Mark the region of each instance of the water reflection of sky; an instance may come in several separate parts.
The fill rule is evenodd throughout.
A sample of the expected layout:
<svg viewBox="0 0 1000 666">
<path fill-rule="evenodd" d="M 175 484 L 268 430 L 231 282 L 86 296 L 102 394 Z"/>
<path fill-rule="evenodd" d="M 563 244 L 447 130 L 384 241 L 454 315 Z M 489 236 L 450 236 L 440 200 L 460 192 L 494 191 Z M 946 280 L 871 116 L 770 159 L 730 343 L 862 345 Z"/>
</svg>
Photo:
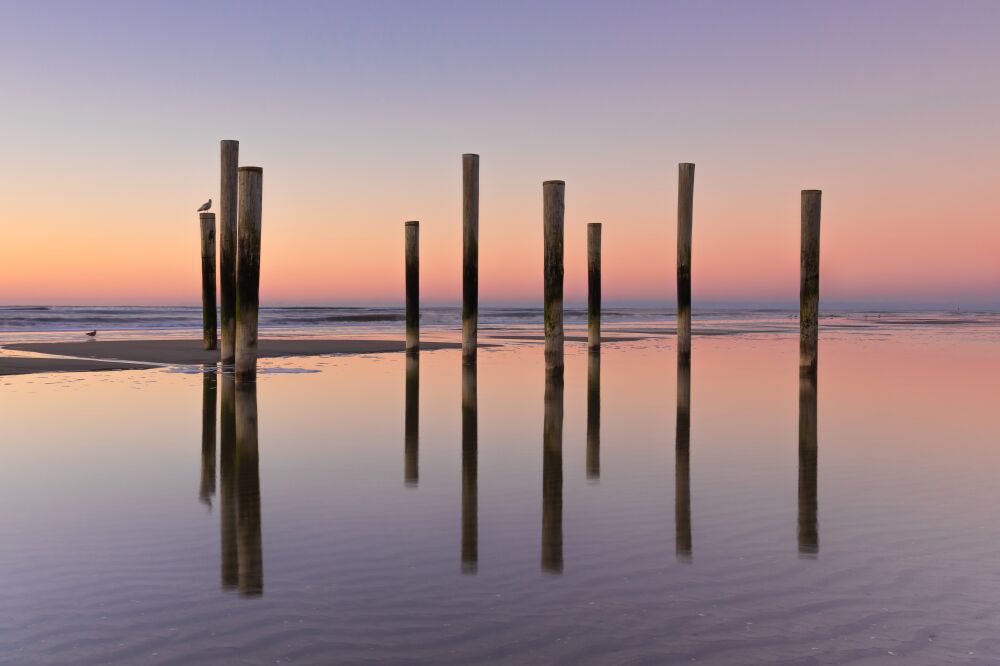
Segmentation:
<svg viewBox="0 0 1000 666">
<path fill-rule="evenodd" d="M 540 344 L 525 343 L 481 351 L 476 373 L 463 372 L 458 351 L 425 352 L 416 363 L 398 355 L 261 361 L 263 367 L 315 369 L 317 373 L 261 373 L 256 384 L 256 446 L 251 442 L 242 417 L 229 422 L 225 379 L 162 371 L 9 377 L 0 382 L 3 431 L 0 498 L 3 658 L 72 663 L 235 661 L 254 663 L 411 659 L 431 662 L 689 660 L 717 663 L 878 660 L 893 652 L 921 663 L 997 661 L 995 600 L 1000 592 L 1000 429 L 995 418 L 999 348 L 989 332 L 921 331 L 887 330 L 876 336 L 824 335 L 816 394 L 815 446 L 810 458 L 808 392 L 800 393 L 795 336 L 696 336 L 690 375 L 690 429 L 682 430 L 685 374 L 677 367 L 671 338 L 608 345 L 597 368 L 580 345 L 568 344 L 564 386 L 546 386 Z"/>
</svg>

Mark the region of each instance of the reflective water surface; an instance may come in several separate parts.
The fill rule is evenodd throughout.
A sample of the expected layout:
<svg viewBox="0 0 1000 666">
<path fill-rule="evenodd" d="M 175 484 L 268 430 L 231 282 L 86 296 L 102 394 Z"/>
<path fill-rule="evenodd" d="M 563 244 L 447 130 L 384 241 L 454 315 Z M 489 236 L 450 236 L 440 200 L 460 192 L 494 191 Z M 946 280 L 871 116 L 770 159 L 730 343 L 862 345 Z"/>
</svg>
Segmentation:
<svg viewBox="0 0 1000 666">
<path fill-rule="evenodd" d="M 799 379 L 795 333 L 695 337 L 691 363 L 678 363 L 670 337 L 607 344 L 598 356 L 568 342 L 565 377 L 546 377 L 540 343 L 506 344 L 481 350 L 477 365 L 462 365 L 460 351 L 266 360 L 255 383 L 238 384 L 227 374 L 154 370 L 0 378 L 0 581 L 0 663 L 30 664 L 521 663 L 885 663 L 998 663 L 1000 652 L 1000 429 L 997 414 L 1000 336 L 994 329 L 824 331 L 818 379 Z"/>
</svg>

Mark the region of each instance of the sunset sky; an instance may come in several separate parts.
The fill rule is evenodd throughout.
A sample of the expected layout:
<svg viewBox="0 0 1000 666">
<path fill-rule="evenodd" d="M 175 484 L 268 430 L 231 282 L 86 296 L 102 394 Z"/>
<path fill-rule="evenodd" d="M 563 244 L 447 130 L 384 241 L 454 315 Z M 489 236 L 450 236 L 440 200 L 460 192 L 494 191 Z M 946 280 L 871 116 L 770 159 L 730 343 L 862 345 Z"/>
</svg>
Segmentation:
<svg viewBox="0 0 1000 666">
<path fill-rule="evenodd" d="M 421 220 L 422 296 L 426 302 L 451 303 L 461 299 L 461 153 L 481 154 L 480 291 L 484 303 L 540 302 L 542 283 L 542 180 L 566 180 L 566 287 L 569 300 L 584 299 L 586 222 L 604 222 L 604 291 L 607 302 L 671 303 L 674 297 L 677 162 L 696 162 L 693 273 L 694 303 L 794 304 L 798 294 L 799 190 L 823 189 L 821 294 L 825 303 L 1000 307 L 1000 2 L 377 2 L 0 2 L 0 304 L 195 304 L 199 302 L 198 205 L 219 195 L 219 139 L 239 139 L 242 164 L 264 167 L 262 298 L 265 304 L 402 303 L 404 220 Z"/>
</svg>

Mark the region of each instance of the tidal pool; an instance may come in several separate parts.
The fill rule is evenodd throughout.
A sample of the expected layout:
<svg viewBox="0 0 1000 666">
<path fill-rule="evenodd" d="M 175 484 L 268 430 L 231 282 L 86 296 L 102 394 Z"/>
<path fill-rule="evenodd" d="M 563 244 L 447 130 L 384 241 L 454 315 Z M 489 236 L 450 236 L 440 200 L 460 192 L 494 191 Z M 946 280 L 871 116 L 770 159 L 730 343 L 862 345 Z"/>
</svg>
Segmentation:
<svg viewBox="0 0 1000 666">
<path fill-rule="evenodd" d="M 1000 336 L 994 327 L 873 328 L 824 331 L 817 383 L 799 382 L 797 337 L 786 333 L 695 337 L 691 367 L 678 367 L 671 337 L 607 344 L 598 359 L 569 342 L 563 381 L 546 380 L 540 344 L 520 341 L 482 349 L 476 368 L 462 367 L 460 351 L 303 358 L 264 361 L 255 384 L 236 386 L 227 375 L 160 369 L 0 377 L 0 662 L 13 664 L 644 663 L 780 664 L 785 663 L 997 663 L 1000 658 Z"/>
</svg>

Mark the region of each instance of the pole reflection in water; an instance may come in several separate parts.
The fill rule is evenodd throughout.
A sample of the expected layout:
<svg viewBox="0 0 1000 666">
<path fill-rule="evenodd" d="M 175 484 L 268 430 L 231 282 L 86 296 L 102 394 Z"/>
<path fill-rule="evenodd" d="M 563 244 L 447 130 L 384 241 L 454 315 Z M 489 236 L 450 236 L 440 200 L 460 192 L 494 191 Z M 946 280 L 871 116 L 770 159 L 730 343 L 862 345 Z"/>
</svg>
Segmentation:
<svg viewBox="0 0 1000 666">
<path fill-rule="evenodd" d="M 419 353 L 407 353 L 406 358 L 404 436 L 404 483 L 408 486 L 414 486 L 418 485 L 419 469 Z"/>
<path fill-rule="evenodd" d="M 239 382 L 236 387 L 235 405 L 236 409 L 235 447 L 237 482 L 237 521 L 239 590 L 242 594 L 255 596 L 263 593 L 261 521 L 256 380 Z"/>
<path fill-rule="evenodd" d="M 220 423 L 220 438 L 219 487 L 221 550 L 221 582 L 223 589 L 236 588 L 238 581 L 237 542 L 236 531 L 236 515 L 235 426 L 235 379 L 233 373 L 222 371 L 221 376 Z"/>
<path fill-rule="evenodd" d="M 818 490 L 817 486 L 818 464 L 817 419 L 817 389 L 816 374 L 807 371 L 800 374 L 799 399 L 799 468 L 798 491 L 798 549 L 801 557 L 816 557 L 819 551 L 818 522 Z"/>
<path fill-rule="evenodd" d="M 692 557 L 692 540 L 690 482 L 690 391 L 691 373 L 690 356 L 678 355 L 675 458 L 675 531 L 676 555 L 679 561 L 690 561 Z"/>
<path fill-rule="evenodd" d="M 223 588 L 237 588 L 241 594 L 248 596 L 260 596 L 263 590 L 260 483 L 259 473 L 256 381 L 245 381 L 236 386 L 233 374 L 223 373 L 222 380 L 220 419 L 220 482 L 221 548 L 221 575 Z"/>
<path fill-rule="evenodd" d="M 592 350 L 588 355 L 587 425 L 586 475 L 588 479 L 598 480 L 600 476 L 600 439 L 601 397 L 600 378 L 601 370 L 601 358 L 599 350 Z"/>
<path fill-rule="evenodd" d="M 202 431 L 201 466 L 201 478 L 199 492 L 199 500 L 211 508 L 212 497 L 216 490 L 216 433 L 217 411 L 217 377 L 214 365 L 206 367 L 203 376 Z"/>
<path fill-rule="evenodd" d="M 563 568 L 562 529 L 563 477 L 562 460 L 564 381 L 561 372 L 547 373 L 544 395 L 543 437 L 543 493 L 541 566 L 543 571 L 561 573 Z"/>
<path fill-rule="evenodd" d="M 477 360 L 473 358 L 462 365 L 462 519 L 461 554 L 462 571 L 466 573 L 476 573 L 478 564 L 478 412 L 477 389 Z"/>
</svg>

